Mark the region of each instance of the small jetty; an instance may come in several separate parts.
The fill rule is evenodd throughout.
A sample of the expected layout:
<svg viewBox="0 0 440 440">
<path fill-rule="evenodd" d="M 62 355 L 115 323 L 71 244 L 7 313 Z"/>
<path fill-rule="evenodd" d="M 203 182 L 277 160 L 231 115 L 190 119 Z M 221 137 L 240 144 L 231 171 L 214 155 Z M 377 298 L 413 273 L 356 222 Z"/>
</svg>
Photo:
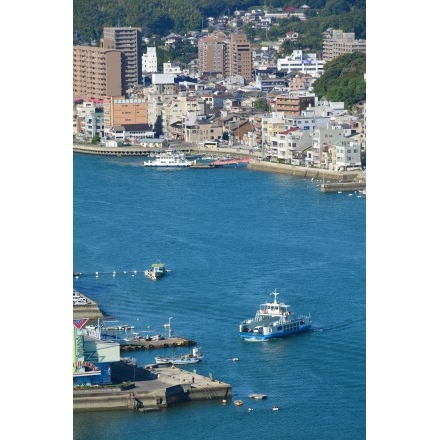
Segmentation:
<svg viewBox="0 0 440 440">
<path fill-rule="evenodd" d="M 155 340 L 142 339 L 122 340 L 118 340 L 120 347 L 120 351 L 129 351 L 149 349 L 156 349 L 174 347 L 182 347 L 193 346 L 197 345 L 197 342 L 192 340 L 180 337 L 173 337 L 169 338 Z"/>
</svg>

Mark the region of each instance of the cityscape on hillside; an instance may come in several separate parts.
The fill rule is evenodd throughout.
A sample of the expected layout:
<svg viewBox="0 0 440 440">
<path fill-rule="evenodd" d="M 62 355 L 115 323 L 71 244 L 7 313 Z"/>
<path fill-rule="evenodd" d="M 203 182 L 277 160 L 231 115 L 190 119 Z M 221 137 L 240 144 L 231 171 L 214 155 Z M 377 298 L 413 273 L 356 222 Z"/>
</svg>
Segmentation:
<svg viewBox="0 0 440 440">
<path fill-rule="evenodd" d="M 355 39 L 355 33 L 329 28 L 323 34 L 323 52 L 318 54 L 296 49 L 288 56 L 280 57 L 278 52 L 281 42 L 265 42 L 256 49 L 239 27 L 226 26 L 231 19 L 226 16 L 220 19 L 209 18 L 211 32 L 193 32 L 188 38 L 173 33 L 163 39 L 166 47 L 178 47 L 184 38 L 197 48 L 198 57 L 185 63 L 166 62 L 158 66 L 156 46 L 149 46 L 149 39 L 142 36 L 142 28 L 128 27 L 104 27 L 100 44 L 96 46 L 73 45 L 73 143 L 84 142 L 109 147 L 162 145 L 164 140 L 200 145 L 209 142 L 219 146 L 237 146 L 258 151 L 269 160 L 295 165 L 332 170 L 366 169 L 366 98 L 349 107 L 342 101 L 331 101 L 317 96 L 314 90 L 314 82 L 325 73 L 327 63 L 350 54 L 366 54 L 366 41 Z M 276 14 L 262 14 L 259 10 L 234 16 L 235 23 L 248 23 L 252 21 L 258 26 L 267 28 L 277 22 Z M 298 32 L 288 31 L 283 40 L 294 40 L 298 38 Z M 366 82 L 366 71 L 362 78 Z"/>
</svg>

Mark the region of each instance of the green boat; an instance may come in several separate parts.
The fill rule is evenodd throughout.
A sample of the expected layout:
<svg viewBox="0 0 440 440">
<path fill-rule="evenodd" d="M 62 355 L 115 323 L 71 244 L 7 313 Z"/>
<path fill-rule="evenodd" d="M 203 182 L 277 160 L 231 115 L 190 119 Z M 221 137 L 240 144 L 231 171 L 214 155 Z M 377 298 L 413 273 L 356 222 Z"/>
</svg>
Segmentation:
<svg viewBox="0 0 440 440">
<path fill-rule="evenodd" d="M 151 279 L 155 280 L 165 275 L 168 271 L 163 263 L 157 262 L 159 263 L 153 263 L 149 269 L 145 271 L 145 275 L 147 276 Z"/>
</svg>

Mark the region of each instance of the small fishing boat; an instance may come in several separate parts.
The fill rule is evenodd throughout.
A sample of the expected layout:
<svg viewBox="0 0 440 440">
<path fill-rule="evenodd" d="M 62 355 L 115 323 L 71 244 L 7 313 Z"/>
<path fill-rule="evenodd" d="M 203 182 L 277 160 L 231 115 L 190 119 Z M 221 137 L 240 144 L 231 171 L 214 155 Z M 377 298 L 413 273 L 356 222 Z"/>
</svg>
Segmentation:
<svg viewBox="0 0 440 440">
<path fill-rule="evenodd" d="M 158 364 L 164 364 L 181 365 L 194 364 L 199 362 L 203 359 L 203 355 L 196 346 L 191 353 L 180 356 L 174 357 L 168 357 L 156 356 L 154 361 Z"/>
<path fill-rule="evenodd" d="M 243 401 L 241 400 L 235 400 L 234 403 L 235 406 L 241 406 L 243 405 Z"/>
<path fill-rule="evenodd" d="M 145 271 L 145 275 L 149 277 L 150 279 L 155 280 L 165 275 L 169 270 L 166 269 L 164 264 L 158 261 L 159 262 L 153 263 L 150 267 L 150 268 Z"/>
<path fill-rule="evenodd" d="M 242 339 L 249 340 L 266 340 L 285 337 L 294 334 L 306 331 L 311 329 L 312 323 L 311 315 L 297 314 L 290 310 L 290 306 L 277 300 L 278 292 L 276 290 L 270 294 L 274 296 L 273 302 L 262 303 L 253 318 L 242 321 L 239 327 L 239 334 Z"/>
</svg>

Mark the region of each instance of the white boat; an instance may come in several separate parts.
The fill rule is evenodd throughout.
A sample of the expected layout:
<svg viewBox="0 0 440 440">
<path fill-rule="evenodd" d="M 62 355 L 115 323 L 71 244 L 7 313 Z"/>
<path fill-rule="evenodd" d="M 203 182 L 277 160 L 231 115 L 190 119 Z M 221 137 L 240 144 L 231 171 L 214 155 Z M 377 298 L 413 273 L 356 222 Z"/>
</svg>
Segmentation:
<svg viewBox="0 0 440 440">
<path fill-rule="evenodd" d="M 158 262 L 152 264 L 149 269 L 145 270 L 145 275 L 149 277 L 150 279 L 155 280 L 164 276 L 169 270 L 166 269 L 164 264 L 158 261 Z"/>
<path fill-rule="evenodd" d="M 276 299 L 279 294 L 276 290 L 270 294 L 275 296 L 273 302 L 268 302 L 261 304 L 254 317 L 246 320 L 242 321 L 239 327 L 239 333 L 240 337 L 246 340 L 266 340 L 285 337 L 294 334 L 306 331 L 311 329 L 312 323 L 311 315 L 300 315 L 296 314 L 291 310 L 289 310 L 290 306 Z"/>
<path fill-rule="evenodd" d="M 190 167 L 193 163 L 185 158 L 185 154 L 177 152 L 170 150 L 166 150 L 168 151 L 160 153 L 152 160 L 148 161 L 144 161 L 143 163 L 145 167 Z"/>
<path fill-rule="evenodd" d="M 203 355 L 196 346 L 191 353 L 180 356 L 174 357 L 168 357 L 156 356 L 154 361 L 158 364 L 164 364 L 181 365 L 194 364 L 199 362 L 203 359 Z"/>
</svg>

